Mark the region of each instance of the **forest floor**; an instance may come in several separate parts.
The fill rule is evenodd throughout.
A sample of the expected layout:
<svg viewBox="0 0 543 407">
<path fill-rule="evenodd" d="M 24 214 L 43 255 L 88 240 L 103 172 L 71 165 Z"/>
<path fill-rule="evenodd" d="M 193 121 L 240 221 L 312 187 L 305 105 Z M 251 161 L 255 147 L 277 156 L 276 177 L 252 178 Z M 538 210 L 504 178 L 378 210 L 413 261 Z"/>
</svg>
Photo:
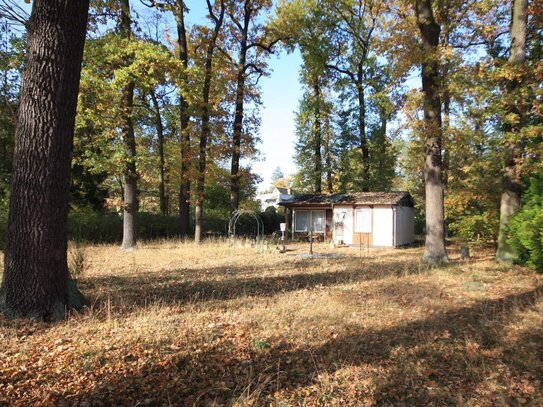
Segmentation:
<svg viewBox="0 0 543 407">
<path fill-rule="evenodd" d="M 543 405 L 543 277 L 521 267 L 507 267 L 493 262 L 491 250 L 473 249 L 470 261 L 459 261 L 458 248 L 450 247 L 451 262 L 446 267 L 429 269 L 420 263 L 422 248 L 387 250 L 333 249 L 324 243 L 314 246 L 319 256 L 307 257 L 307 244 L 292 245 L 286 254 L 281 254 L 273 247 L 259 248 L 216 242 L 196 245 L 174 241 L 142 244 L 137 251 L 125 253 L 115 246 L 89 246 L 84 249 L 84 271 L 78 278 L 78 285 L 90 301 L 89 310 L 52 325 L 23 321 L 9 321 L 0 316 L 0 405 L 149 406 L 294 406 L 453 405 L 480 406 Z"/>
</svg>

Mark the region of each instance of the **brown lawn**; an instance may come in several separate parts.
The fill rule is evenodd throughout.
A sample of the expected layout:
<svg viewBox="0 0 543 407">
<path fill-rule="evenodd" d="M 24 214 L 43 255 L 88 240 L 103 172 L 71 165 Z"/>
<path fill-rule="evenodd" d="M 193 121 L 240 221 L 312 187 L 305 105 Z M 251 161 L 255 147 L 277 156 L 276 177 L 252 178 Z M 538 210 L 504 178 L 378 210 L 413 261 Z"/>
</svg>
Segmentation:
<svg viewBox="0 0 543 407">
<path fill-rule="evenodd" d="M 219 242 L 201 245 L 170 241 L 144 244 L 135 252 L 125 253 L 112 246 L 85 247 L 85 271 L 77 280 L 92 306 L 84 313 L 70 316 L 66 321 L 53 325 L 0 319 L 0 405 L 169 406 L 301 406 L 444 405 L 477 406 L 543 405 L 543 277 L 523 268 L 501 266 L 492 261 L 492 251 L 472 249 L 472 260 L 459 262 L 456 248 L 451 248 L 451 262 L 447 267 L 428 269 L 419 262 L 423 249 L 361 251 L 357 248 L 332 248 L 322 243 L 315 247 L 320 256 L 307 258 L 307 245 L 290 246 L 291 251 L 282 255 L 273 247 L 261 249 Z"/>
</svg>

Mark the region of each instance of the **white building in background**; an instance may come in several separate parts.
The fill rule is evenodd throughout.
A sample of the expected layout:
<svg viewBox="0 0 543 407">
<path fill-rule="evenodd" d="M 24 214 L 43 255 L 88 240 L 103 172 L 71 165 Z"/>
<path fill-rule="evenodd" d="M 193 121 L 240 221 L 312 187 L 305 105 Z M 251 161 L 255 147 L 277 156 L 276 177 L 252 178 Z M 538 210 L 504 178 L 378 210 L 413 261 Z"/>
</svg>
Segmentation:
<svg viewBox="0 0 543 407">
<path fill-rule="evenodd" d="M 408 192 L 359 192 L 359 193 L 324 195 L 304 195 L 292 197 L 288 200 L 281 202 L 283 206 L 291 211 L 291 231 L 293 237 L 306 238 L 310 231 L 315 236 L 327 241 L 332 241 L 339 245 L 366 245 L 372 247 L 396 247 L 411 244 L 415 241 L 414 226 L 414 200 Z"/>
<path fill-rule="evenodd" d="M 272 191 L 265 193 L 261 193 L 257 196 L 257 200 L 260 201 L 261 210 L 264 211 L 269 207 L 275 207 L 276 209 L 279 207 L 279 203 L 292 199 L 293 195 L 291 195 L 291 188 L 282 188 L 274 187 Z"/>
</svg>

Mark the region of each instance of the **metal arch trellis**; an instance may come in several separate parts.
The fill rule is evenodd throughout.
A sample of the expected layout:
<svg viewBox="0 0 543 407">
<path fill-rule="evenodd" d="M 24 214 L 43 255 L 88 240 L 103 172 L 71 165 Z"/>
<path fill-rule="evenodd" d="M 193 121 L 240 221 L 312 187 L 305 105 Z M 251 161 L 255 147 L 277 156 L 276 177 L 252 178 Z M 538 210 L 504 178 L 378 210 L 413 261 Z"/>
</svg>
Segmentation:
<svg viewBox="0 0 543 407">
<path fill-rule="evenodd" d="M 236 234 L 236 226 L 237 222 L 241 216 L 246 215 L 252 216 L 255 221 L 257 225 L 257 229 L 256 242 L 258 243 L 262 242 L 264 233 L 264 224 L 260 216 L 256 214 L 256 212 L 248 210 L 235 210 L 232 215 L 229 222 L 228 234 L 230 238 L 235 238 Z"/>
</svg>

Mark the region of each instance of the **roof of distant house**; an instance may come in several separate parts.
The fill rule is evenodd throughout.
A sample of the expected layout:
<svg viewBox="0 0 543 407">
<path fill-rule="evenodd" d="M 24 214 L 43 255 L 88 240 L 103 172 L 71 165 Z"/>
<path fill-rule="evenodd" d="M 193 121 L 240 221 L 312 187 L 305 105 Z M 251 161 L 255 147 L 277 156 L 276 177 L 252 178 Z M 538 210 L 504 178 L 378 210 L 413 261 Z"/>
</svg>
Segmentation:
<svg viewBox="0 0 543 407">
<path fill-rule="evenodd" d="M 346 204 L 359 205 L 396 205 L 413 207 L 415 203 L 413 197 L 407 192 L 356 192 L 352 193 L 324 194 L 313 194 L 297 195 L 287 200 L 282 201 L 278 204 L 285 206 L 299 206 L 312 205 L 321 206 Z"/>
<path fill-rule="evenodd" d="M 288 188 L 276 187 L 276 188 L 279 192 L 280 194 L 289 195 L 290 195 L 290 192 Z"/>
</svg>

